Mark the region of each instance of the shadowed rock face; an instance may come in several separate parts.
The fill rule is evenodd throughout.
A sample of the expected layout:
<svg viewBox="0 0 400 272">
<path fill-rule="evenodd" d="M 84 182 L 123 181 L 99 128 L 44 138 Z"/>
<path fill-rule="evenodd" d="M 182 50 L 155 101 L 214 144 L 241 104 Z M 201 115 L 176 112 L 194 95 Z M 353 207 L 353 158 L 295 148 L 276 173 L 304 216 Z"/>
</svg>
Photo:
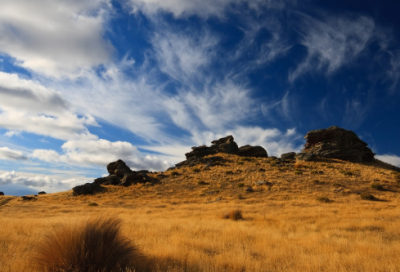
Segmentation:
<svg viewBox="0 0 400 272">
<path fill-rule="evenodd" d="M 93 194 L 105 191 L 105 188 L 98 184 L 94 183 L 85 183 L 87 184 L 77 186 L 72 188 L 74 196 L 75 195 L 84 195 Z"/>
<path fill-rule="evenodd" d="M 305 147 L 299 155 L 307 153 L 313 156 L 327 158 L 332 158 L 356 162 L 369 162 L 374 160 L 374 153 L 367 147 L 367 143 L 363 142 L 354 132 L 340 128 L 335 126 L 329 128 L 311 131 L 304 137 L 307 141 Z"/>
<path fill-rule="evenodd" d="M 197 147 L 192 147 L 192 151 L 188 153 L 185 154 L 186 158 L 188 159 L 192 157 L 202 157 L 218 153 L 222 153 L 235 154 L 237 153 L 239 149 L 238 146 L 234 140 L 233 136 L 226 136 L 226 137 L 210 142 L 213 144 L 209 147 L 205 146 L 205 145 Z"/>
<path fill-rule="evenodd" d="M 238 153 L 239 156 L 254 157 L 268 157 L 267 151 L 262 147 L 260 146 L 253 146 L 247 145 L 239 148 Z"/>
<path fill-rule="evenodd" d="M 234 140 L 233 136 L 230 135 L 211 142 L 213 144 L 209 147 L 205 146 L 193 147 L 191 152 L 185 154 L 187 160 L 176 164 L 177 167 L 185 165 L 193 166 L 197 164 L 204 163 L 212 163 L 201 159 L 202 157 L 219 153 L 235 154 L 240 156 L 255 157 L 268 157 L 267 151 L 263 147 L 259 146 L 253 146 L 247 145 L 239 148 L 237 144 Z"/>
<path fill-rule="evenodd" d="M 107 169 L 110 175 L 115 175 L 120 178 L 123 178 L 124 176 L 124 175 L 133 173 L 133 171 L 128 167 L 124 161 L 120 160 L 117 160 L 119 161 L 109 163 L 107 166 Z"/>
</svg>

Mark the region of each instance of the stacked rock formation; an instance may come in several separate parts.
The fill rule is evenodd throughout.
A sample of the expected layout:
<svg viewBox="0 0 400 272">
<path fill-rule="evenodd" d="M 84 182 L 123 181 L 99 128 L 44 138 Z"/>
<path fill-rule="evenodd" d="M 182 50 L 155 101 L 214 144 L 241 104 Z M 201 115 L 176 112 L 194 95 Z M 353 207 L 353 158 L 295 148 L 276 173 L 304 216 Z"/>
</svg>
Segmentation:
<svg viewBox="0 0 400 272">
<path fill-rule="evenodd" d="M 367 147 L 367 143 L 363 142 L 354 132 L 340 128 L 336 126 L 335 126 L 324 129 L 315 130 L 308 132 L 304 138 L 307 140 L 305 147 L 296 157 L 301 160 L 310 160 L 314 157 L 331 158 L 355 162 L 369 162 L 374 160 L 374 153 Z"/>
<path fill-rule="evenodd" d="M 74 187 L 73 190 L 75 195 L 86 194 L 91 194 L 99 192 L 106 189 L 100 185 L 116 185 L 129 186 L 133 184 L 149 182 L 155 182 L 156 180 L 150 177 L 146 174 L 150 171 L 145 170 L 137 171 L 133 171 L 128 167 L 124 161 L 118 160 L 119 161 L 109 163 L 107 166 L 107 169 L 109 173 L 109 176 L 95 179 L 93 183 L 89 183 L 82 185 Z"/>
<path fill-rule="evenodd" d="M 241 156 L 254 157 L 268 157 L 267 151 L 263 147 L 259 146 L 253 146 L 247 145 L 239 148 L 237 144 L 234 140 L 233 136 L 230 135 L 211 142 L 213 144 L 209 147 L 205 146 L 193 147 L 191 152 L 185 154 L 187 160 L 176 164 L 177 167 L 185 165 L 193 166 L 197 164 L 204 163 L 212 163 L 216 161 L 220 161 L 223 159 L 220 157 L 202 158 L 209 155 L 213 155 L 219 153 L 233 154 Z"/>
</svg>

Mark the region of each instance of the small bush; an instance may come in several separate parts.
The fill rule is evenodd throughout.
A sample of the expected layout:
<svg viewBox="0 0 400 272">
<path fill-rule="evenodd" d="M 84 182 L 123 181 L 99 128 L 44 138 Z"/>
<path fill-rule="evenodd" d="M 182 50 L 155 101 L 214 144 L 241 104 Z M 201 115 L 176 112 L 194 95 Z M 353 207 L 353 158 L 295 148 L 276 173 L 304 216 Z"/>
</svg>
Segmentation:
<svg viewBox="0 0 400 272">
<path fill-rule="evenodd" d="M 239 165 L 243 165 L 244 163 L 240 161 L 241 162 L 236 163 Z"/>
<path fill-rule="evenodd" d="M 330 203 L 331 201 L 329 198 L 325 197 L 319 197 L 318 196 L 317 201 L 325 203 Z"/>
<path fill-rule="evenodd" d="M 250 158 L 246 157 L 241 159 L 242 161 L 246 161 L 250 162 L 253 160 Z"/>
<path fill-rule="evenodd" d="M 120 234 L 121 221 L 113 218 L 97 218 L 85 222 L 81 224 L 70 224 L 57 226 L 38 246 L 33 259 L 33 265 L 38 271 L 55 272 L 80 272 L 84 271 L 89 272 L 104 272 L 131 271 L 143 265 L 143 255 L 141 255 L 136 247 L 131 244 L 129 240 L 124 237 Z"/>
<path fill-rule="evenodd" d="M 223 219 L 230 219 L 235 221 L 239 220 L 243 220 L 243 218 L 241 210 L 237 209 L 233 210 L 232 210 L 222 216 Z"/>
<path fill-rule="evenodd" d="M 339 172 L 346 176 L 351 176 L 355 174 L 350 171 L 342 171 L 344 170 L 341 171 Z"/>
<path fill-rule="evenodd" d="M 209 183 L 203 181 L 199 181 L 198 184 L 199 185 L 209 185 Z"/>
<path fill-rule="evenodd" d="M 312 182 L 315 184 L 321 184 L 322 182 L 318 180 L 313 180 Z"/>
<path fill-rule="evenodd" d="M 244 197 L 240 194 L 238 196 L 239 201 L 240 200 L 242 200 L 246 198 Z"/>
<path fill-rule="evenodd" d="M 92 202 L 87 205 L 89 206 L 98 206 L 100 205 L 94 202 Z"/>
<path fill-rule="evenodd" d="M 238 183 L 238 187 L 240 187 L 240 188 L 245 186 L 245 184 L 243 183 Z"/>
<path fill-rule="evenodd" d="M 170 175 L 173 176 L 177 176 L 180 174 L 176 171 L 172 171 Z"/>
<path fill-rule="evenodd" d="M 380 191 L 383 191 L 384 189 L 382 186 L 382 185 L 375 183 L 374 182 L 371 186 L 372 188 Z"/>
<path fill-rule="evenodd" d="M 360 195 L 361 197 L 361 199 L 366 200 L 372 201 L 376 201 L 378 199 L 372 195 L 367 193 L 364 193 Z"/>
<path fill-rule="evenodd" d="M 232 173 L 233 175 L 233 171 L 226 171 L 225 174 L 231 175 Z"/>
<path fill-rule="evenodd" d="M 199 173 L 200 171 L 200 169 L 196 168 L 194 168 L 193 171 L 195 173 Z"/>
<path fill-rule="evenodd" d="M 296 175 L 303 175 L 303 172 L 299 170 L 297 170 L 293 173 Z"/>
<path fill-rule="evenodd" d="M 331 165 L 327 165 L 326 169 L 327 168 L 329 169 L 333 169 L 335 168 Z"/>
</svg>

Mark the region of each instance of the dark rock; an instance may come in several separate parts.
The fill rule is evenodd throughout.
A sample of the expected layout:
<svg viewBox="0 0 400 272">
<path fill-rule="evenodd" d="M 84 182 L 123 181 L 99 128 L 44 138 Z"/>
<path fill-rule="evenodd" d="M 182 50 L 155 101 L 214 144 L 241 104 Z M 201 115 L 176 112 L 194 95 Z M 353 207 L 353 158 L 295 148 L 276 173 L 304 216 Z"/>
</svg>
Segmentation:
<svg viewBox="0 0 400 272">
<path fill-rule="evenodd" d="M 192 167 L 201 164 L 209 164 L 213 165 L 215 164 L 223 161 L 223 158 L 219 156 L 215 156 L 207 158 L 197 157 L 191 157 L 184 161 L 176 164 L 177 167 L 188 166 Z"/>
<path fill-rule="evenodd" d="M 254 192 L 253 188 L 249 186 L 249 187 L 246 188 L 246 192 Z"/>
<path fill-rule="evenodd" d="M 107 189 L 96 183 L 85 183 L 87 184 L 77 186 L 72 188 L 74 196 L 75 195 L 84 195 L 93 194 L 105 191 Z"/>
<path fill-rule="evenodd" d="M 202 146 L 196 147 L 192 147 L 192 151 L 188 153 L 185 154 L 186 158 L 188 159 L 192 157 L 202 157 L 218 153 L 236 154 L 238 151 L 238 147 L 235 141 L 234 140 L 233 136 L 226 136 L 226 137 L 216 140 L 212 141 L 212 143 L 211 147 L 208 147 L 204 145 Z"/>
<path fill-rule="evenodd" d="M 35 197 L 25 196 L 20 197 L 23 198 L 21 199 L 25 201 L 36 200 L 36 198 Z"/>
<path fill-rule="evenodd" d="M 110 163 L 107 165 L 107 169 L 111 176 L 113 174 L 120 178 L 123 178 L 125 174 L 129 174 L 133 172 L 125 163 L 124 161 L 120 160 L 118 160 L 118 161 Z"/>
<path fill-rule="evenodd" d="M 150 177 L 148 177 L 146 173 L 137 172 L 133 172 L 135 173 L 127 174 L 121 179 L 121 185 L 126 186 L 131 186 L 132 184 L 143 183 L 151 181 Z"/>
<path fill-rule="evenodd" d="M 4 192 L 0 192 L 0 195 L 4 195 Z"/>
<path fill-rule="evenodd" d="M 100 185 L 120 185 L 121 183 L 121 179 L 115 175 L 113 174 L 110 175 L 106 177 L 98 178 L 94 180 L 94 183 Z"/>
<path fill-rule="evenodd" d="M 367 143 L 363 142 L 354 132 L 340 128 L 336 126 L 334 126 L 327 129 L 316 130 L 308 132 L 305 138 L 307 141 L 303 150 L 302 153 L 308 153 L 317 157 L 328 158 L 332 158 L 356 162 L 369 162 L 374 160 L 374 153 L 367 147 Z"/>
<path fill-rule="evenodd" d="M 260 146 L 254 146 L 246 145 L 239 148 L 238 153 L 239 156 L 254 157 L 268 157 L 267 151 L 262 147 Z"/>
<path fill-rule="evenodd" d="M 311 161 L 313 159 L 314 155 L 311 153 L 305 152 L 307 153 L 298 153 L 296 156 L 297 159 L 301 161 Z"/>
<path fill-rule="evenodd" d="M 42 195 L 47 193 L 43 191 L 42 191 L 37 193 L 39 194 L 37 195 Z"/>
<path fill-rule="evenodd" d="M 295 152 L 291 152 L 289 153 L 285 153 L 281 155 L 281 160 L 287 161 L 288 160 L 295 160 L 296 156 L 296 153 Z"/>
</svg>

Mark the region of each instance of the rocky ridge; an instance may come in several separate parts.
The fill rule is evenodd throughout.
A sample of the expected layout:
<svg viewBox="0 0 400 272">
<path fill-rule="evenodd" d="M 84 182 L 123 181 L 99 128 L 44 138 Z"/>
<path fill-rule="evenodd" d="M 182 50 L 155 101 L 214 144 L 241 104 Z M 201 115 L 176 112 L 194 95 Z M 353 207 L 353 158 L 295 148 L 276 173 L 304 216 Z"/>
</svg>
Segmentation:
<svg viewBox="0 0 400 272">
<path fill-rule="evenodd" d="M 368 146 L 354 132 L 334 126 L 329 128 L 311 131 L 304 137 L 307 141 L 303 150 L 299 153 L 293 152 L 282 154 L 280 159 L 275 157 L 270 157 L 278 164 L 284 164 L 289 166 L 294 163 L 294 160 L 300 160 L 309 161 L 315 158 L 330 158 L 350 161 L 355 162 L 370 162 L 374 160 L 374 154 Z M 219 153 L 223 153 L 246 157 L 268 157 L 268 153 L 263 147 L 246 145 L 239 148 L 233 137 L 231 135 L 212 141 L 209 147 L 204 145 L 196 147 L 192 147 L 192 151 L 185 154 L 186 160 L 176 164 L 176 166 L 170 169 L 188 166 L 204 165 L 204 169 L 222 163 L 224 159 L 220 156 L 211 156 Z M 106 190 L 102 185 L 130 186 L 139 183 L 146 183 L 153 184 L 159 181 L 158 178 L 166 177 L 162 173 L 155 178 L 148 175 L 149 171 L 145 170 L 137 171 L 132 171 L 123 160 L 120 160 L 107 164 L 108 176 L 95 179 L 93 183 L 89 183 L 72 188 L 75 195 L 88 194 L 92 194 Z"/>
</svg>

